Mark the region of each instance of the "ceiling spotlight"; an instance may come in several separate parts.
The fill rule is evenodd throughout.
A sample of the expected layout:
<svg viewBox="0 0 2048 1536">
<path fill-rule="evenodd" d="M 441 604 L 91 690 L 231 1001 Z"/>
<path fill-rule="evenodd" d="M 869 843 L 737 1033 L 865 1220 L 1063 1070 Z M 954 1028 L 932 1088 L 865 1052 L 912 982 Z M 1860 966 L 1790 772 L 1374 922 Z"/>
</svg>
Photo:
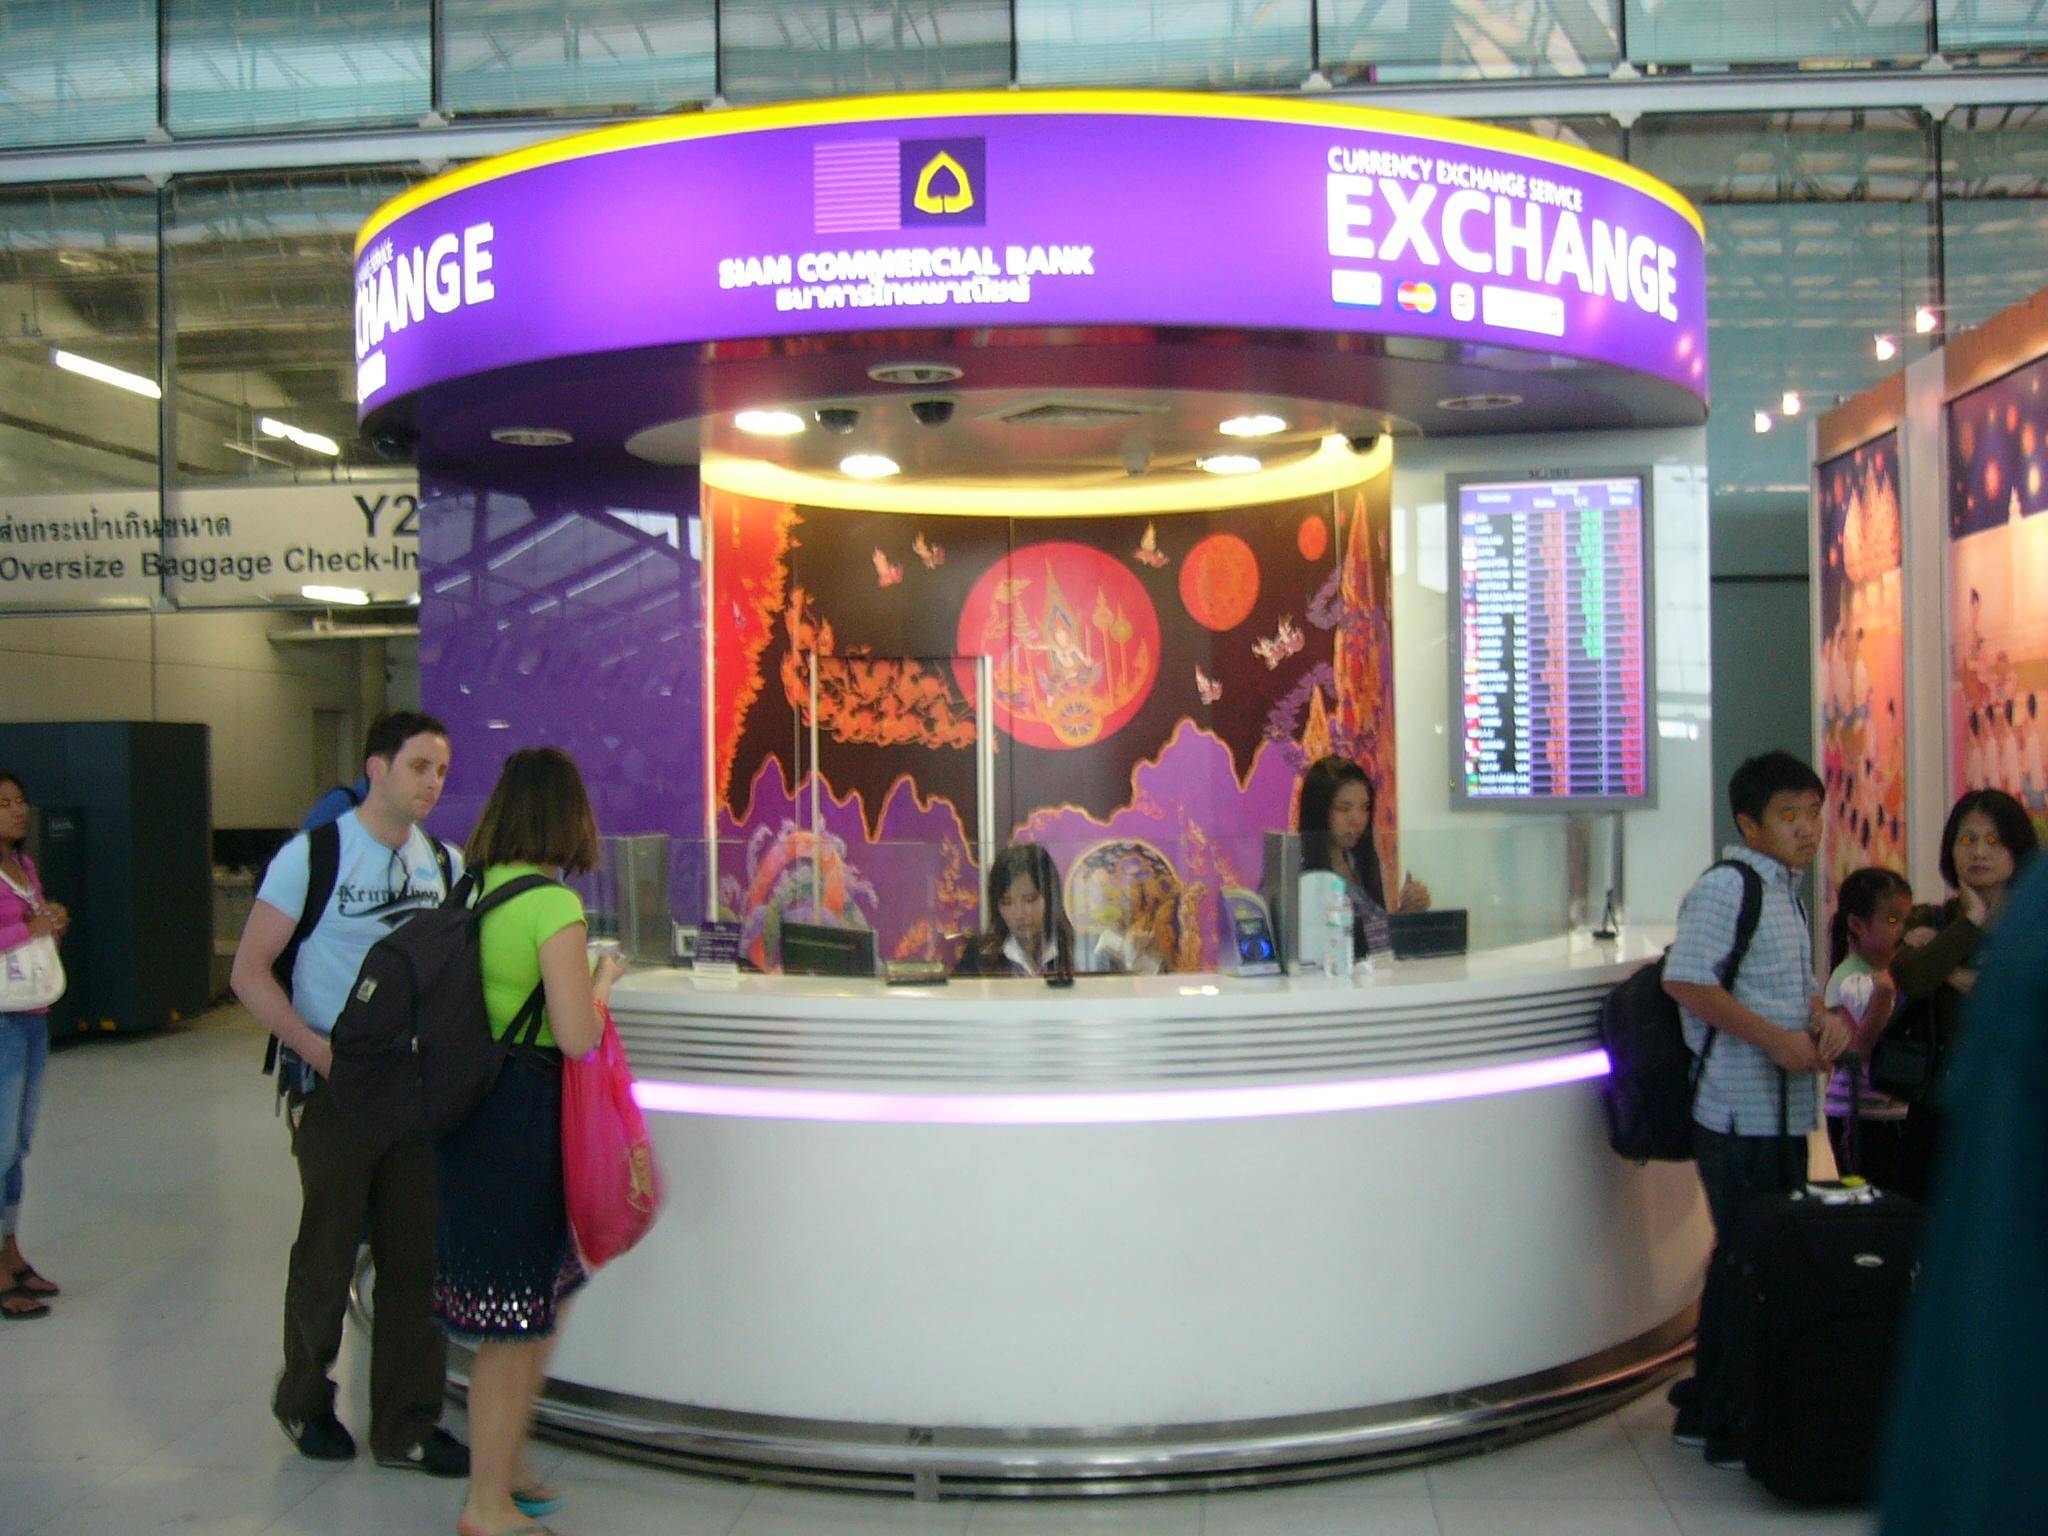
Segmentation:
<svg viewBox="0 0 2048 1536">
<path fill-rule="evenodd" d="M 1801 412 L 1803 403 L 1800 394 L 1793 390 L 1786 390 L 1781 397 L 1781 413 L 1787 417 L 1796 416 Z"/>
<path fill-rule="evenodd" d="M 1753 429 L 1756 434 L 1765 434 L 1772 430 L 1773 419 L 1769 413 L 1765 411 L 1759 410 L 1754 413 Z"/>
<path fill-rule="evenodd" d="M 1921 306 L 1915 310 L 1913 321 L 1916 333 L 1924 335 L 1932 333 L 1937 329 L 1939 322 L 1936 311 L 1929 306 Z"/>
<path fill-rule="evenodd" d="M 1262 468 L 1261 460 L 1254 456 L 1239 454 L 1221 454 L 1198 458 L 1196 462 L 1198 468 L 1208 473 L 1220 475 L 1241 475 L 1255 473 Z"/>
<path fill-rule="evenodd" d="M 900 464 L 885 455 L 869 453 L 860 453 L 848 456 L 840 461 L 839 468 L 842 473 L 853 478 L 867 480 L 886 478 L 900 473 Z"/>
<path fill-rule="evenodd" d="M 155 381 L 67 351 L 52 348 L 51 361 L 61 369 L 152 399 L 161 399 L 162 390 Z"/>
<path fill-rule="evenodd" d="M 1896 341 L 1889 335 L 1879 334 L 1874 337 L 1874 350 L 1876 358 L 1880 361 L 1889 361 L 1896 357 L 1898 350 Z"/>
<path fill-rule="evenodd" d="M 813 414 L 821 427 L 833 433 L 843 435 L 851 433 L 859 422 L 860 412 L 856 407 L 819 407 Z"/>
<path fill-rule="evenodd" d="M 1285 430 L 1287 425 L 1284 419 L 1271 414 L 1254 414 L 1234 417 L 1221 422 L 1218 429 L 1222 434 L 1237 437 L 1257 437 L 1271 435 Z"/>
<path fill-rule="evenodd" d="M 258 419 L 257 426 L 265 436 L 282 439 L 309 451 L 332 457 L 340 455 L 339 445 L 331 438 L 321 434 L 310 432 L 272 417 L 265 416 Z"/>
<path fill-rule="evenodd" d="M 544 447 L 563 446 L 573 442 L 573 435 L 567 431 L 555 428 L 510 426 L 491 430 L 491 439 L 505 445 L 529 447 Z"/>
<path fill-rule="evenodd" d="M 738 430 L 751 434 L 767 436 L 790 436 L 805 431 L 805 423 L 802 417 L 792 412 L 783 410 L 744 410 L 734 416 L 734 424 Z"/>
<path fill-rule="evenodd" d="M 367 606 L 370 601 L 369 594 L 364 590 L 344 587 L 320 585 L 305 585 L 300 588 L 301 596 L 310 601 L 349 606 Z"/>
<path fill-rule="evenodd" d="M 945 363 L 924 361 L 911 361 L 898 363 L 877 365 L 867 369 L 868 376 L 877 382 L 916 386 L 928 386 L 955 381 L 963 375 L 959 367 Z"/>
</svg>

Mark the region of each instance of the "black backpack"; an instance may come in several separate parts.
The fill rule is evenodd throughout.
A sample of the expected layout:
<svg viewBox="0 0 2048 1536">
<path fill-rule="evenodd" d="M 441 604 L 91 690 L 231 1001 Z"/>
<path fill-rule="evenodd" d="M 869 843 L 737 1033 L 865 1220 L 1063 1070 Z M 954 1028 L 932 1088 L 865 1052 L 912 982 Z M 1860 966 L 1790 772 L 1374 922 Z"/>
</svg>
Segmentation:
<svg viewBox="0 0 2048 1536">
<path fill-rule="evenodd" d="M 543 1011 L 543 987 L 536 984 L 502 1040 L 493 1034 L 485 1004 L 480 957 L 481 922 L 487 914 L 526 892 L 556 883 L 537 873 L 513 879 L 472 906 L 467 904 L 478 877 L 467 874 L 443 906 L 419 913 L 371 947 L 331 1033 L 333 1064 L 327 1083 L 338 1106 L 369 1129 L 401 1141 L 436 1140 L 460 1126 L 488 1093 L 513 1046 L 533 1043 Z"/>
<path fill-rule="evenodd" d="M 1680 1009 L 1663 988 L 1666 954 L 1640 968 L 1613 989 L 1603 1003 L 1597 1023 L 1611 1068 L 1601 1087 L 1613 1150 L 1640 1163 L 1651 1160 L 1684 1161 L 1693 1158 L 1693 1107 L 1700 1077 L 1720 1031 L 1711 1029 L 1696 1061 L 1685 1042 Z M 1762 877 L 1751 865 L 1727 859 L 1710 867 L 1736 869 L 1742 878 L 1743 894 L 1732 950 L 1718 969 L 1721 986 L 1731 988 L 1760 921 L 1764 889 Z"/>
</svg>

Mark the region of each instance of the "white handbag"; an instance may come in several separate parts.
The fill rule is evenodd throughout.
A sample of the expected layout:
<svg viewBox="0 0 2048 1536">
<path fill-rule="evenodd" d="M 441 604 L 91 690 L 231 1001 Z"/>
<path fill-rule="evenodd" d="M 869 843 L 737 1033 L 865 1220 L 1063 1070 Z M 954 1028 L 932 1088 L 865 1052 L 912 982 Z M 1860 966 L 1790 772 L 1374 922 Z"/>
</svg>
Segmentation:
<svg viewBox="0 0 2048 1536">
<path fill-rule="evenodd" d="M 0 954 L 0 1012 L 25 1012 L 46 1009 L 62 997 L 66 987 L 66 977 L 55 937 L 45 935 L 32 938 L 25 944 Z M 32 892 L 25 890 L 10 878 L 0 877 L 33 908 L 38 905 Z"/>
</svg>

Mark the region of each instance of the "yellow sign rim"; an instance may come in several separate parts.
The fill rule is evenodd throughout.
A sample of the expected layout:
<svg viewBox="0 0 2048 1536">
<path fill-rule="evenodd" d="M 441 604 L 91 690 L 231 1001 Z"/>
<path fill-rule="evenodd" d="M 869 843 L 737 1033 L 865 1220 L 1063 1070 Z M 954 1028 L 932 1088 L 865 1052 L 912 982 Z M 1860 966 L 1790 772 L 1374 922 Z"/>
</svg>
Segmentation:
<svg viewBox="0 0 2048 1536">
<path fill-rule="evenodd" d="M 453 169 L 393 197 L 371 214 L 354 243 L 357 256 L 396 220 L 452 194 L 538 168 L 614 152 L 668 143 L 782 129 L 956 116 L 1109 115 L 1202 118 L 1374 130 L 1451 146 L 1511 153 L 1596 175 L 1657 200 L 1680 214 L 1705 239 L 1704 221 L 1689 200 L 1670 186 L 1635 167 L 1597 153 L 1492 125 L 1343 103 L 1164 91 L 1062 89 L 1031 92 L 947 92 L 807 101 L 636 120 L 538 144 Z"/>
</svg>

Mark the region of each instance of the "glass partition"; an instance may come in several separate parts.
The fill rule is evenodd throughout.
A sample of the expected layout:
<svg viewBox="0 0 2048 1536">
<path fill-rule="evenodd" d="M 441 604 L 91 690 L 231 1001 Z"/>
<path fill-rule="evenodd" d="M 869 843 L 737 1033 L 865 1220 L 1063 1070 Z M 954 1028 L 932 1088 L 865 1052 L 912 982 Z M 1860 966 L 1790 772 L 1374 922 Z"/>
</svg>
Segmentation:
<svg viewBox="0 0 2048 1536">
<path fill-rule="evenodd" d="M 1000 87 L 1009 82 L 1011 42 L 1008 0 L 927 0 L 721 0 L 724 96 L 735 102 L 925 90 Z"/>
<path fill-rule="evenodd" d="M 1311 69 L 1310 0 L 1278 0 L 1250 5 L 1240 0 L 1018 0 L 1015 8 L 1017 80 L 1020 85 L 1126 84 L 1216 89 L 1237 89 L 1298 84 Z"/>
<path fill-rule="evenodd" d="M 10 0 L 0 7 L 0 146 L 25 147 L 143 139 L 157 123 L 156 0 Z"/>
<path fill-rule="evenodd" d="M 715 0 L 441 0 L 442 107 L 450 113 L 581 111 L 672 108 L 710 98 L 717 78 Z"/>
<path fill-rule="evenodd" d="M 2038 106 L 1963 108 L 1950 113 L 1942 128 L 1945 328 L 1949 335 L 1979 324 L 2048 285 L 2048 113 Z"/>
<path fill-rule="evenodd" d="M 430 111 L 431 0 L 161 0 L 168 129 L 175 134 L 206 135 L 414 120 Z"/>
<path fill-rule="evenodd" d="M 1777 0 L 1725 0 L 1704 5 L 1697 0 L 1624 0 L 1629 57 L 1633 62 L 1700 67 L 1758 63 L 1802 64 L 1823 61 L 1878 63 L 1916 60 L 1932 52 L 1933 0 L 1851 0 L 1838 4 L 1784 4 Z"/>
<path fill-rule="evenodd" d="M 1320 59 L 1324 74 L 1336 84 L 1365 80 L 1449 79 L 1605 75 L 1620 58 L 1616 0 L 1538 0 L 1506 6 L 1490 0 L 1415 0 L 1391 5 L 1382 0 L 1320 0 Z"/>
</svg>

